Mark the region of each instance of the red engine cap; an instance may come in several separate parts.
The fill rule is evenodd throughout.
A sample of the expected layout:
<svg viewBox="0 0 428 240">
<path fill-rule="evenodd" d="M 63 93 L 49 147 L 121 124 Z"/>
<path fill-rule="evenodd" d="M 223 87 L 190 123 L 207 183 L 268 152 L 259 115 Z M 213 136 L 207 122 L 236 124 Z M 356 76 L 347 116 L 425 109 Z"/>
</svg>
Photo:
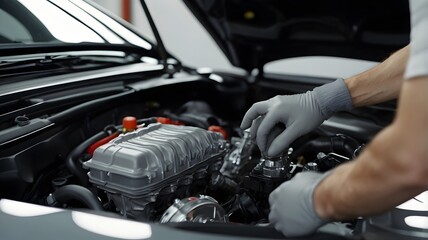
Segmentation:
<svg viewBox="0 0 428 240">
<path fill-rule="evenodd" d="M 131 116 L 126 116 L 128 117 L 124 117 L 122 121 L 123 129 L 125 131 L 135 131 L 133 130 L 137 129 L 137 119 L 135 117 Z"/>
</svg>

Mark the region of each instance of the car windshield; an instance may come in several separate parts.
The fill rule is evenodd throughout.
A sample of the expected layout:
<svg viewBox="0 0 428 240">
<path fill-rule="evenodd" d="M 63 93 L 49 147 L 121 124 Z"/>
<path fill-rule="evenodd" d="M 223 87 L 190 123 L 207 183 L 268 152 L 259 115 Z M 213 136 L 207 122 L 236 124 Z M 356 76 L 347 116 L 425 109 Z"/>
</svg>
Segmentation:
<svg viewBox="0 0 428 240">
<path fill-rule="evenodd" d="M 147 49 L 151 49 L 151 44 L 121 24 L 93 6 L 81 0 L 0 0 L 0 47 L 5 46 L 26 44 L 27 45 L 49 43 L 47 44 L 64 43 L 68 44 L 79 43 L 91 43 L 132 44 Z"/>
</svg>

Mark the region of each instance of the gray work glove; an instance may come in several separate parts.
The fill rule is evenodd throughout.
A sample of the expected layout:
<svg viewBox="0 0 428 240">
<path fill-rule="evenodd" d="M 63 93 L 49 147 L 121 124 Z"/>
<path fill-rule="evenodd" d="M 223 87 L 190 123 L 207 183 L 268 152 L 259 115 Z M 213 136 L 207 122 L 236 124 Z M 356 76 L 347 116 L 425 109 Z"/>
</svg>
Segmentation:
<svg viewBox="0 0 428 240">
<path fill-rule="evenodd" d="M 320 219 L 314 208 L 313 199 L 314 190 L 318 185 L 329 173 L 322 174 L 314 172 L 303 172 L 297 174 L 294 178 L 282 184 L 271 193 L 269 197 L 270 208 L 269 219 L 270 223 L 274 225 L 275 229 L 283 233 L 287 237 L 295 237 L 307 235 L 314 233 L 318 228 L 327 223 L 327 221 Z"/>
<path fill-rule="evenodd" d="M 336 111 L 348 110 L 352 109 L 352 100 L 343 78 L 335 81 L 324 85 L 302 94 L 277 96 L 268 100 L 255 103 L 246 113 L 241 124 L 241 128 L 245 129 L 251 126 L 250 132 L 252 137 L 256 137 L 256 141 L 259 148 L 263 154 L 272 157 L 279 155 L 284 150 L 297 138 L 311 131 L 317 127 L 325 120 L 332 116 Z M 279 123 L 285 124 L 285 129 L 273 136 L 272 132 L 278 132 Z"/>
</svg>

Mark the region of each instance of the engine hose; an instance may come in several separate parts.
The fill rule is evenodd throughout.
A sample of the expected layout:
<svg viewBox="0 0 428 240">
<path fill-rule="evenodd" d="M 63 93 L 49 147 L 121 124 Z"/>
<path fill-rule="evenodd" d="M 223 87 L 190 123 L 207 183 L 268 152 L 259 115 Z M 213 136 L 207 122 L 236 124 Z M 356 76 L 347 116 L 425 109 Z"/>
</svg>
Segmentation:
<svg viewBox="0 0 428 240">
<path fill-rule="evenodd" d="M 89 181 L 87 176 L 85 172 L 82 167 L 82 165 L 79 160 L 79 157 L 95 142 L 109 135 L 104 131 L 102 131 L 91 137 L 82 143 L 78 145 L 75 149 L 71 151 L 71 153 L 67 156 L 66 161 L 66 166 L 69 171 L 75 176 L 80 184 L 84 186 L 88 186 L 89 185 Z"/>
<path fill-rule="evenodd" d="M 57 189 L 52 195 L 53 198 L 55 202 L 62 203 L 66 203 L 73 200 L 77 201 L 83 204 L 89 208 L 93 210 L 101 211 L 103 210 L 102 206 L 100 202 L 97 198 L 91 191 L 84 187 L 77 185 L 67 185 Z"/>
<path fill-rule="evenodd" d="M 302 154 L 309 149 L 316 149 L 327 153 L 332 152 L 336 152 L 344 155 L 347 157 L 352 158 L 355 151 L 360 145 L 358 141 L 348 136 L 342 135 L 336 135 L 331 137 L 321 137 L 308 141 L 301 146 L 292 153 L 293 158 L 298 156 Z"/>
</svg>

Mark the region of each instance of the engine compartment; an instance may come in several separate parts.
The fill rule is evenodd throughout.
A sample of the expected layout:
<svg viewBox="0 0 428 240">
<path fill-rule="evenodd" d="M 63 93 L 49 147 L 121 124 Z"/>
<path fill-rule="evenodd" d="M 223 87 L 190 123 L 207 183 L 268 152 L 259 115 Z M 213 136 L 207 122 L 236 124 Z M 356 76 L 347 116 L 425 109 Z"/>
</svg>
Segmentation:
<svg viewBox="0 0 428 240">
<path fill-rule="evenodd" d="M 122 217 L 147 222 L 194 224 L 222 223 L 228 225 L 240 224 L 264 226 L 268 223 L 267 217 L 269 212 L 268 195 L 279 185 L 301 171 L 327 171 L 354 158 L 366 143 L 381 127 L 376 122 L 366 119 L 356 122 L 353 129 L 340 129 L 340 120 L 348 116 L 341 116 L 316 130 L 297 139 L 280 159 L 264 159 L 248 132 L 239 128 L 241 118 L 251 103 L 278 94 L 291 94 L 286 86 L 282 91 L 263 85 L 251 88 L 240 80 L 226 78 L 221 84 L 202 77 L 187 81 L 158 79 L 153 81 L 165 81 L 164 84 L 154 86 L 145 81 L 126 84 L 136 92 L 97 105 L 93 108 L 87 108 L 91 101 L 81 103 L 86 107 L 72 113 L 68 110 L 71 117 L 63 117 L 64 121 L 16 144 L 4 145 L 0 158 L 0 163 L 5 167 L 0 174 L 0 181 L 9 183 L 0 185 L 2 197 L 44 205 L 70 209 L 85 208 L 112 213 Z M 128 116 L 135 117 L 138 127 L 127 130 L 121 119 Z M 349 231 L 354 230 L 356 222 L 352 221 L 347 223 Z"/>
<path fill-rule="evenodd" d="M 174 222 L 192 222 L 203 223 L 212 222 L 256 224 L 268 223 L 269 205 L 267 200 L 270 193 L 282 183 L 290 179 L 297 173 L 303 171 L 311 171 L 324 172 L 350 160 L 357 155 L 362 146 L 356 139 L 342 134 L 331 136 L 321 136 L 315 133 L 309 134 L 297 140 L 281 158 L 269 159 L 262 157 L 248 130 L 243 131 L 236 127 L 229 133 L 221 126 L 210 125 L 207 129 L 202 128 L 215 118 L 217 123 L 224 121 L 215 116 L 202 117 L 203 113 L 197 114 L 193 108 L 192 113 L 168 114 L 173 118 L 153 117 L 136 121 L 142 123 L 134 129 L 128 130 L 121 126 L 105 127 L 111 131 L 108 136 L 103 135 L 91 140 L 91 146 L 81 152 L 79 159 L 83 168 L 78 170 L 71 168 L 70 172 L 80 171 L 87 176 L 89 183 L 83 183 L 93 192 L 95 197 L 101 199 L 102 209 L 108 209 L 127 218 L 143 221 L 167 223 Z M 79 199 L 78 196 L 63 198 L 54 197 L 68 184 L 57 184 L 57 190 L 48 196 L 48 204 L 53 206 L 68 205 Z M 204 112 L 211 112 L 209 105 L 203 102 L 190 101 L 183 105 L 188 106 L 204 106 Z M 107 138 L 109 142 L 90 150 L 102 140 Z M 56 178 L 55 182 L 70 182 Z M 227 139 L 227 134 L 233 137 Z"/>
</svg>

